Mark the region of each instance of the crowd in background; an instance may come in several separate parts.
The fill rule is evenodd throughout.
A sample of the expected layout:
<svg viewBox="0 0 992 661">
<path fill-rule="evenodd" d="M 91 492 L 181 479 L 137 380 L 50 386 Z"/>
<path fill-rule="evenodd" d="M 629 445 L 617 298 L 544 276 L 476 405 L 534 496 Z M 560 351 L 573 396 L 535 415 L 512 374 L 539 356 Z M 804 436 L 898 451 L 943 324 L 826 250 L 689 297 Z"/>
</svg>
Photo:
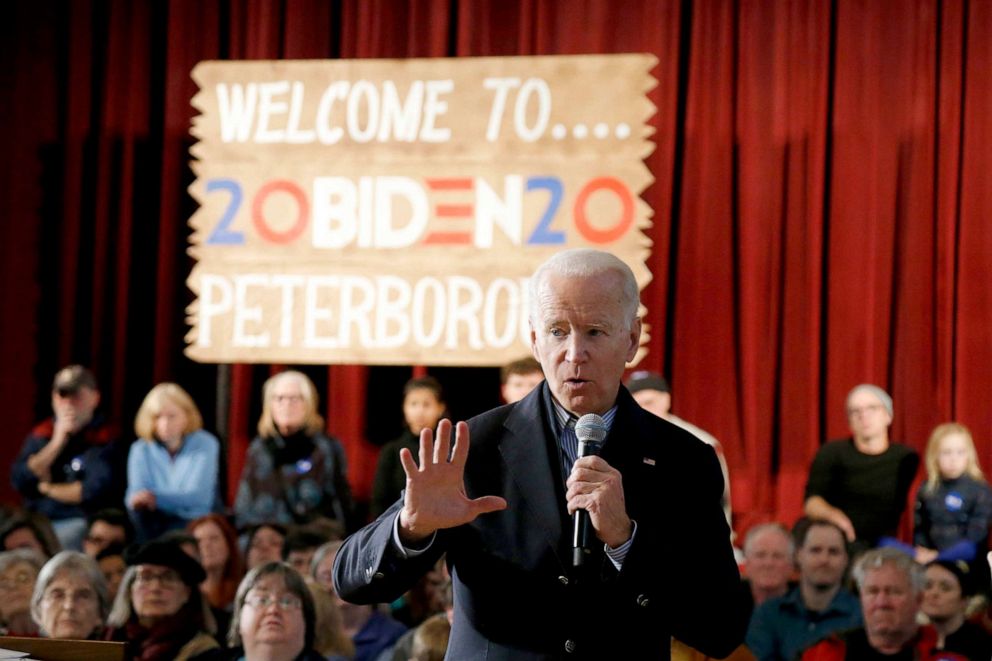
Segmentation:
<svg viewBox="0 0 992 661">
<path fill-rule="evenodd" d="M 100 415 L 100 391 L 91 371 L 75 364 L 57 372 L 52 387 L 52 416 L 30 431 L 10 474 L 23 502 L 4 511 L 0 539 L 0 626 L 7 635 L 125 641 L 128 659 L 342 659 L 399 661 L 443 658 L 450 625 L 451 590 L 443 561 L 397 603 L 357 606 L 335 597 L 331 566 L 342 539 L 366 522 L 351 495 L 344 446 L 327 433 L 314 383 L 300 371 L 283 371 L 265 381 L 257 436 L 249 445 L 233 505 L 227 508 L 219 486 L 223 466 L 220 441 L 206 429 L 196 404 L 179 384 L 161 383 L 148 392 L 134 419 L 134 434 L 121 434 Z M 888 438 L 895 405 L 883 389 L 867 384 L 855 387 L 845 400 L 851 436 L 824 444 L 813 461 L 807 485 L 805 515 L 791 530 L 778 522 L 752 527 L 743 540 L 740 562 L 754 607 L 747 639 L 734 658 L 799 659 L 863 658 L 857 654 L 916 654 L 907 658 L 992 659 L 992 624 L 986 604 L 991 581 L 986 557 L 992 512 L 992 490 L 984 479 L 969 429 L 951 422 L 934 429 L 923 462 L 926 474 L 915 494 L 914 529 L 900 538 L 900 523 L 921 463 L 915 451 Z M 431 376 L 410 379 L 401 393 L 405 430 L 381 450 L 368 513 L 375 518 L 400 497 L 406 480 L 398 453 L 405 447 L 416 455 L 421 429 L 433 429 L 447 413 L 442 385 Z M 730 524 L 730 474 L 716 438 L 671 413 L 671 389 L 660 375 L 635 371 L 626 385 L 643 408 L 693 433 L 716 451 L 725 477 L 724 508 Z M 539 363 L 528 358 L 508 365 L 502 372 L 503 400 L 516 402 L 543 380 Z M 673 658 L 698 658 L 698 654 L 673 640 Z"/>
</svg>

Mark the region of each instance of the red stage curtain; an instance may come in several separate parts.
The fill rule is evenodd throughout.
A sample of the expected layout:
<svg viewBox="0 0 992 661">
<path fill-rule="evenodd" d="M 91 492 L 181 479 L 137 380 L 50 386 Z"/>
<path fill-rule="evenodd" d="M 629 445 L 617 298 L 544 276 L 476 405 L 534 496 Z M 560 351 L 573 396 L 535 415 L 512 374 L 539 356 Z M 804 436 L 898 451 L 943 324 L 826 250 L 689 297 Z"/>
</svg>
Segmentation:
<svg viewBox="0 0 992 661">
<path fill-rule="evenodd" d="M 158 380 L 177 380 L 189 389 L 228 443 L 232 489 L 259 412 L 259 387 L 272 368 L 241 365 L 230 370 L 228 396 L 218 403 L 218 369 L 184 359 L 188 218 L 195 207 L 187 194 L 193 66 L 203 59 L 426 57 L 647 51 L 658 56 L 654 152 L 647 161 L 656 181 L 642 195 L 654 210 L 652 281 L 644 292 L 650 341 L 645 365 L 672 378 L 675 412 L 714 433 L 726 447 L 740 527 L 759 519 L 792 520 L 799 514 L 808 462 L 823 439 L 844 434 L 843 398 L 853 384 L 872 381 L 891 391 L 896 402 L 894 437 L 921 450 L 937 422 L 956 418 L 973 428 L 985 468 L 992 468 L 992 226 L 992 77 L 992 3 L 961 0 L 818 1 L 536 0 L 263 0 L 85 1 L 34 0 L 4 8 L 1 115 L 6 147 L 0 195 L 8 216 L 0 225 L 2 290 L 0 405 L 11 437 L 2 450 L 8 463 L 33 419 L 45 413 L 51 374 L 65 362 L 92 364 L 103 383 L 107 411 L 127 429 L 143 394 Z M 398 393 L 370 390 L 372 367 L 307 368 L 321 387 L 330 431 L 345 441 L 357 494 L 366 496 L 378 448 L 367 441 L 368 408 L 398 401 Z"/>
</svg>

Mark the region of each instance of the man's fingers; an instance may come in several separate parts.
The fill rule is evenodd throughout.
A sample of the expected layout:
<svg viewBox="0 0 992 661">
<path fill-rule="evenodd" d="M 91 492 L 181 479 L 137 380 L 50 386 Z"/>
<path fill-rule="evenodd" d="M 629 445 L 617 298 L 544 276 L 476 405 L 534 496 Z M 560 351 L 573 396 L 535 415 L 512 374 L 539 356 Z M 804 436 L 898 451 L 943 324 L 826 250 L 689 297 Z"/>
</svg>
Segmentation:
<svg viewBox="0 0 992 661">
<path fill-rule="evenodd" d="M 471 508 L 475 516 L 491 512 L 503 510 L 507 508 L 507 503 L 504 498 L 496 496 L 484 496 L 470 501 Z"/>
<path fill-rule="evenodd" d="M 469 428 L 466 422 L 460 420 L 455 427 L 456 432 L 455 443 L 451 461 L 458 466 L 463 466 L 466 462 L 469 449 Z"/>
<path fill-rule="evenodd" d="M 401 464 L 408 479 L 412 479 L 418 472 L 418 468 L 413 458 L 412 452 L 406 448 L 400 450 L 399 456 Z M 421 459 L 423 456 L 422 447 L 421 449 Z"/>
<path fill-rule="evenodd" d="M 445 418 L 438 422 L 436 442 L 434 446 L 433 459 L 433 463 L 446 463 L 448 458 L 451 441 L 451 422 Z"/>
<path fill-rule="evenodd" d="M 420 466 L 424 467 L 432 463 L 433 451 L 433 432 L 429 428 L 425 428 L 420 432 L 419 455 Z"/>
</svg>

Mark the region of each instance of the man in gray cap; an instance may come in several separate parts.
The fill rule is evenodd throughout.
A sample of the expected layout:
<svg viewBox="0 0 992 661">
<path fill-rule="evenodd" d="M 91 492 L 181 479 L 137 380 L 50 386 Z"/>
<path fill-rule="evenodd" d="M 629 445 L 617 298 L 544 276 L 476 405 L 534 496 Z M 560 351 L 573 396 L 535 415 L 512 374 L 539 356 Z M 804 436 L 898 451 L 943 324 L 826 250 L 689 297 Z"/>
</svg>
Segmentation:
<svg viewBox="0 0 992 661">
<path fill-rule="evenodd" d="M 724 480 L 724 489 L 722 504 L 727 521 L 732 531 L 732 516 L 730 496 L 730 486 L 728 466 L 720 443 L 714 436 L 697 426 L 680 418 L 671 412 L 671 392 L 668 382 L 659 374 L 648 371 L 636 371 L 629 376 L 626 385 L 635 400 L 642 408 L 659 417 L 686 430 L 713 448 L 719 461 Z"/>
<path fill-rule="evenodd" d="M 27 509 L 43 514 L 50 519 L 61 544 L 66 549 L 79 550 L 86 529 L 87 515 L 107 506 L 121 507 L 125 477 L 126 448 L 117 442 L 116 435 L 96 412 L 101 398 L 92 372 L 80 365 L 71 365 L 60 370 L 55 377 L 52 389 L 53 417 L 38 424 L 28 436 L 11 470 L 11 482 L 21 495 Z"/>
<path fill-rule="evenodd" d="M 813 460 L 806 488 L 805 513 L 811 518 L 824 519 L 837 525 L 855 546 L 854 553 L 877 545 L 880 538 L 896 534 L 919 463 L 919 455 L 907 446 L 890 442 L 889 430 L 893 417 L 893 405 L 891 397 L 879 387 L 871 384 L 861 384 L 852 389 L 846 399 L 846 412 L 851 433 L 851 438 L 830 441 L 822 446 Z"/>
</svg>

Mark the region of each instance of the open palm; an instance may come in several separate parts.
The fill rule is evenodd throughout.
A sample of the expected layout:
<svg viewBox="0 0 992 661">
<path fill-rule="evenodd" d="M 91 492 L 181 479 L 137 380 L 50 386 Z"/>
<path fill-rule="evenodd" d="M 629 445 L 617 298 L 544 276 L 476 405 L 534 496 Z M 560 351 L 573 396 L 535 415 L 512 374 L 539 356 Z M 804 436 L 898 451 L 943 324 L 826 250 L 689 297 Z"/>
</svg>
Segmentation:
<svg viewBox="0 0 992 661">
<path fill-rule="evenodd" d="M 403 509 L 400 516 L 400 537 L 408 543 L 425 539 L 439 529 L 452 528 L 472 521 L 481 514 L 505 509 L 507 505 L 503 497 L 485 496 L 474 499 L 467 498 L 464 485 L 464 470 L 469 448 L 469 429 L 465 422 L 457 423 L 453 451 L 451 447 L 452 423 L 446 419 L 438 424 L 436 443 L 431 429 L 424 429 L 420 435 L 419 468 L 408 448 L 400 450 L 400 459 L 406 475 L 406 486 Z"/>
</svg>

